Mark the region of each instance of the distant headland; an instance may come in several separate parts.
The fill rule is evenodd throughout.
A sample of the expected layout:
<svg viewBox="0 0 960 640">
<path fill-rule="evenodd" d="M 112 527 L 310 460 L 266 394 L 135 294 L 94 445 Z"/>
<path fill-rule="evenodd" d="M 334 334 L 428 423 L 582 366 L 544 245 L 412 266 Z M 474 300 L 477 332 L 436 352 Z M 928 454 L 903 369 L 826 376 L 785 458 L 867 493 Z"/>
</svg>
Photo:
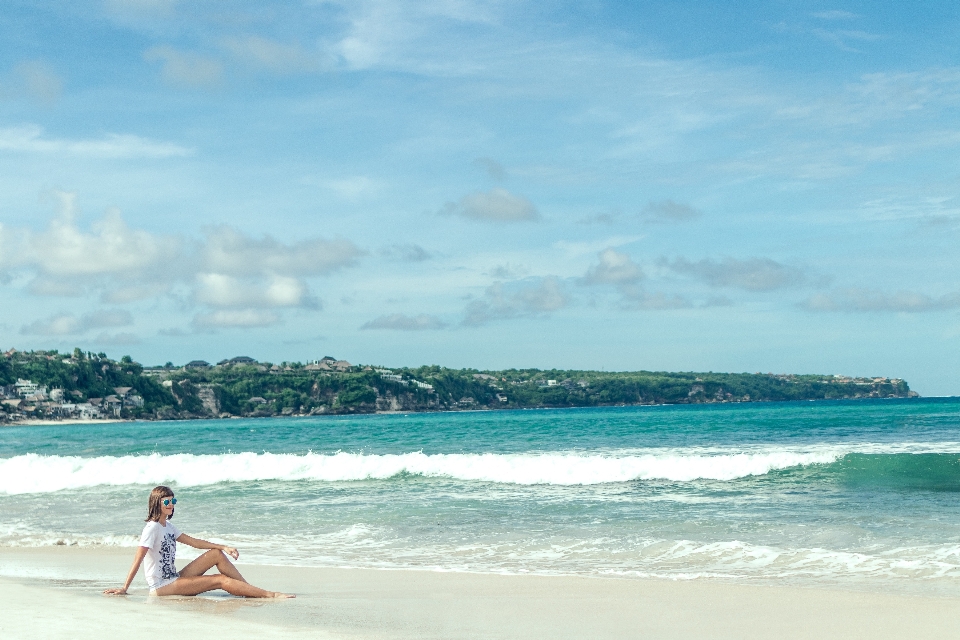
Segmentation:
<svg viewBox="0 0 960 640">
<path fill-rule="evenodd" d="M 354 364 L 328 356 L 312 361 L 271 363 L 240 356 L 213 364 L 198 360 L 181 365 L 146 367 L 126 356 L 116 361 L 100 352 L 19 351 L 12 349 L 0 356 L 0 422 L 19 422 L 27 420 L 186 419 L 391 412 L 454 411 L 459 410 L 614 406 L 623 405 L 727 403 L 827 399 L 917 397 L 904 380 L 896 378 L 758 373 L 720 373 L 512 369 L 499 371 L 449 368 L 436 366 L 390 368 Z"/>
</svg>

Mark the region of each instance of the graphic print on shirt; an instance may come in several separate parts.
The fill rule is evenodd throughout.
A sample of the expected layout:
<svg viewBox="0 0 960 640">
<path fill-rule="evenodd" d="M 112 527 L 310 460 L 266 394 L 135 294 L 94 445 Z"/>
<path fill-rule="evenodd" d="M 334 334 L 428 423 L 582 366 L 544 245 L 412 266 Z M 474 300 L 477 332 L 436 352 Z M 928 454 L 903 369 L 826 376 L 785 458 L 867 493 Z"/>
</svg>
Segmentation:
<svg viewBox="0 0 960 640">
<path fill-rule="evenodd" d="M 166 533 L 163 537 L 160 549 L 160 562 L 161 578 L 164 580 L 175 578 L 179 576 L 175 564 L 175 548 L 176 542 L 173 533 Z"/>
</svg>

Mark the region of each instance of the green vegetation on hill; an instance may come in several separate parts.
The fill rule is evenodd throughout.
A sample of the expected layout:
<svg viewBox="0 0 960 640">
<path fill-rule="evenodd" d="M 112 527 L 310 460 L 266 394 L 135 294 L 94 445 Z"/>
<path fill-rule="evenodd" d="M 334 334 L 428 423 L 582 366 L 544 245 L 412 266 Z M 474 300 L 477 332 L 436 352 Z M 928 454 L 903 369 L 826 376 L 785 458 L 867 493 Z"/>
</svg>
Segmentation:
<svg viewBox="0 0 960 640">
<path fill-rule="evenodd" d="M 10 350 L 0 360 L 0 389 L 7 398 L 14 398 L 13 387 L 18 380 L 30 380 L 46 388 L 48 398 L 50 390 L 59 389 L 63 391 L 63 403 L 88 403 L 90 399 L 103 399 L 116 394 L 116 388 L 128 387 L 144 401 L 137 414 L 148 415 L 175 402 L 172 393 L 163 387 L 158 379 L 143 375 L 143 367 L 126 355 L 119 361 L 112 360 L 103 353 L 95 354 L 75 349 L 72 354 L 60 354 L 56 351 L 16 352 Z M 32 404 L 44 404 L 43 399 Z"/>
<path fill-rule="evenodd" d="M 239 358 L 212 367 L 200 362 L 179 368 L 171 366 L 146 369 L 126 356 L 118 361 L 77 349 L 69 355 L 53 351 L 9 352 L 0 359 L 0 389 L 3 393 L 7 419 L 22 416 L 67 416 L 90 410 L 91 399 L 101 415 L 153 419 L 176 419 L 217 416 L 259 416 L 388 411 L 422 411 L 548 407 L 580 407 L 637 404 L 678 404 L 913 396 L 905 380 L 882 378 L 852 378 L 820 375 L 570 371 L 529 369 L 496 371 L 458 370 L 435 366 L 392 369 L 354 365 L 331 358 L 309 365 L 298 363 L 270 364 Z M 28 398 L 23 395 L 25 379 L 39 387 Z"/>
</svg>

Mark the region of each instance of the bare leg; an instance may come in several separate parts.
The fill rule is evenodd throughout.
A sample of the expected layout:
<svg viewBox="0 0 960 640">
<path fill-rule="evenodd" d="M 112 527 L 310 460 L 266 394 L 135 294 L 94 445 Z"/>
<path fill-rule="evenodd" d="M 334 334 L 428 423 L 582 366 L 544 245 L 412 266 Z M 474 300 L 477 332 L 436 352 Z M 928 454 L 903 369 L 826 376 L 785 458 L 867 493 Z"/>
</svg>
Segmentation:
<svg viewBox="0 0 960 640">
<path fill-rule="evenodd" d="M 192 577 L 201 576 L 207 571 L 215 566 L 222 575 L 244 582 L 246 581 L 230 560 L 226 554 L 219 550 L 209 550 L 185 566 L 180 572 L 180 577 Z"/>
<path fill-rule="evenodd" d="M 172 583 L 160 588 L 155 593 L 160 596 L 173 595 L 195 595 L 217 589 L 222 589 L 233 595 L 254 598 L 290 598 L 296 596 L 275 592 L 266 591 L 241 580 L 236 579 L 223 575 L 182 576 Z"/>
</svg>

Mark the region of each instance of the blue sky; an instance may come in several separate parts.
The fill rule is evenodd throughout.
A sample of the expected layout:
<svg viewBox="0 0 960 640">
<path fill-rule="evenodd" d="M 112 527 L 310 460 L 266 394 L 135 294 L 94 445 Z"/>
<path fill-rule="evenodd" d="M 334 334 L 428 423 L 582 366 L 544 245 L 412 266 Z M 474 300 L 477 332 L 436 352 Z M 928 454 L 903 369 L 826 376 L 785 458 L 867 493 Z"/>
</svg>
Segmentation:
<svg viewBox="0 0 960 640">
<path fill-rule="evenodd" d="M 101 350 L 151 363 L 248 355 L 271 361 L 315 359 L 323 355 L 387 365 L 803 372 L 901 376 L 923 395 L 960 393 L 960 253 L 960 39 L 960 9 L 938 2 L 573 3 L 515 2 L 194 2 L 170 0 L 109 0 L 73 3 L 7 2 L 0 21 L 0 334 L 7 347 Z"/>
</svg>

